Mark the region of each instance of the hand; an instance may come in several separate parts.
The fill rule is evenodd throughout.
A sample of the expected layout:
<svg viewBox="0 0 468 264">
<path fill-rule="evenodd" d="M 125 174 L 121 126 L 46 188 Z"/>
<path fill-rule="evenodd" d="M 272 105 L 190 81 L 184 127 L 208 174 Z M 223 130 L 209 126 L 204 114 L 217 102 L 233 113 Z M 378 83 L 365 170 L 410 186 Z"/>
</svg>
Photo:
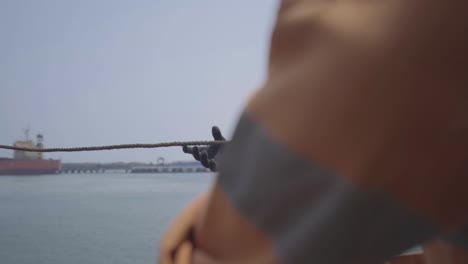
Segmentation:
<svg viewBox="0 0 468 264">
<path fill-rule="evenodd" d="M 221 147 L 221 144 L 215 144 L 217 145 L 212 145 L 205 147 L 200 147 L 196 146 L 192 147 L 187 146 L 183 146 L 183 152 L 185 153 L 192 154 L 196 161 L 200 161 L 203 166 L 210 169 L 211 171 L 216 172 L 217 170 L 216 156 L 219 151 Z M 215 140 L 220 141 L 226 141 L 222 134 L 220 130 L 217 126 L 212 126 L 212 135 Z"/>
<path fill-rule="evenodd" d="M 193 229 L 196 223 L 202 208 L 206 205 L 207 196 L 206 192 L 197 198 L 177 217 L 163 236 L 160 243 L 159 263 L 164 264 L 186 264 L 191 263 L 191 261 L 193 250 Z"/>
<path fill-rule="evenodd" d="M 158 263 L 163 264 L 229 264 L 233 262 L 222 262 L 196 247 L 195 242 L 195 234 L 196 226 L 200 224 L 201 219 L 206 212 L 209 200 L 212 195 L 212 191 L 209 191 L 200 195 L 187 207 L 182 211 L 172 223 L 160 240 L 159 257 Z"/>
</svg>

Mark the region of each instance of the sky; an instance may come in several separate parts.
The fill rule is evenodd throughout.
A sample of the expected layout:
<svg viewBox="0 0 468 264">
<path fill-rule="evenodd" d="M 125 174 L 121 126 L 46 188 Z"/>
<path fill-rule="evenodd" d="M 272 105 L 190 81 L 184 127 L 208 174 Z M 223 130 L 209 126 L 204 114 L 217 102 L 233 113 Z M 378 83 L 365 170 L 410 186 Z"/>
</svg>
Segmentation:
<svg viewBox="0 0 468 264">
<path fill-rule="evenodd" d="M 278 2 L 274 0 L 246 0 L 230 1 L 208 0 L 188 1 L 158 0 L 0 0 L 0 144 L 12 144 L 16 140 L 25 138 L 21 129 L 29 127 L 33 136 L 42 132 L 46 148 L 131 143 L 155 143 L 165 141 L 211 140 L 211 126 L 218 125 L 228 139 L 231 135 L 248 97 L 261 85 L 265 77 L 269 40 Z M 108 162 L 129 161 L 155 162 L 160 156 L 169 161 L 192 159 L 177 147 L 147 150 L 122 150 L 75 153 L 46 153 L 46 158 L 57 158 L 65 162 Z M 0 157 L 11 157 L 13 152 L 0 149 Z"/>
</svg>

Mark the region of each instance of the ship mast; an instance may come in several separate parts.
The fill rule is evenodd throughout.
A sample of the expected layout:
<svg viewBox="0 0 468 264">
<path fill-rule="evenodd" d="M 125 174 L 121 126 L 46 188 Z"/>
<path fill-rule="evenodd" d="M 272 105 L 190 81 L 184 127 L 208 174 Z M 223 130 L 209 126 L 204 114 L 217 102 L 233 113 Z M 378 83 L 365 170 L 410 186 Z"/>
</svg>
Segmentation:
<svg viewBox="0 0 468 264">
<path fill-rule="evenodd" d="M 27 128 L 23 128 L 23 131 L 25 135 L 25 140 L 28 141 L 29 139 L 29 135 L 30 129 L 29 125 Z"/>
</svg>

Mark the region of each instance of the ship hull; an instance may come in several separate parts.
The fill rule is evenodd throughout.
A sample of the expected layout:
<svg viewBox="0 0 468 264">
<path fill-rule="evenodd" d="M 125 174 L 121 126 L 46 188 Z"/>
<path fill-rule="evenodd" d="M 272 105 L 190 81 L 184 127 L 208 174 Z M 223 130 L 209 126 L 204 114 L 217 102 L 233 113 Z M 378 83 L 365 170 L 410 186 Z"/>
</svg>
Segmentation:
<svg viewBox="0 0 468 264">
<path fill-rule="evenodd" d="M 53 174 L 58 173 L 61 169 L 61 160 L 29 160 L 7 159 L 0 159 L 0 175 L 36 175 Z"/>
</svg>

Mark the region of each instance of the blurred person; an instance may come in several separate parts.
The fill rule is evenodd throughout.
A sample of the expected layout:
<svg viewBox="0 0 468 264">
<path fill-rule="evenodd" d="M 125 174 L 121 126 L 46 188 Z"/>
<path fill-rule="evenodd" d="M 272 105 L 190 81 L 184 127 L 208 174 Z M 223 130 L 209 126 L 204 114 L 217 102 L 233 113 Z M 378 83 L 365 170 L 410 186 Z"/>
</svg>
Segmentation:
<svg viewBox="0 0 468 264">
<path fill-rule="evenodd" d="M 160 263 L 349 263 L 370 264 L 381 263 L 413 246 L 427 242 L 424 247 L 426 262 L 430 264 L 451 264 L 468 263 L 466 227 L 468 223 L 468 76 L 466 70 L 468 63 L 468 22 L 465 18 L 468 8 L 468 1 L 413 0 L 369 1 L 283 0 L 280 5 L 271 39 L 267 78 L 261 88 L 247 103 L 230 143 L 223 147 L 218 157 L 207 149 L 183 149 L 197 157 L 207 166 L 219 171 L 215 183 L 209 191 L 196 199 L 173 223 L 161 241 Z M 426 241 L 444 236 L 443 240 Z"/>
</svg>

